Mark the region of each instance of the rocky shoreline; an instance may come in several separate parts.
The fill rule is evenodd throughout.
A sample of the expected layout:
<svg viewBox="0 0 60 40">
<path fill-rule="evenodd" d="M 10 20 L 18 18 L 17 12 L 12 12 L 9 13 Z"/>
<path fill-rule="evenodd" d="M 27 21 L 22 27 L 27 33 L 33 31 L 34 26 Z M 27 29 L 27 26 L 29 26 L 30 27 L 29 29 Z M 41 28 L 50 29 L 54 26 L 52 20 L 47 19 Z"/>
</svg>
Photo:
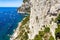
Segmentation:
<svg viewBox="0 0 60 40">
<path fill-rule="evenodd" d="M 19 21 L 18 26 L 12 35 L 11 34 L 10 40 L 14 40 L 19 34 L 18 35 L 19 31 L 19 28 L 21 24 L 21 21 L 20 23 Z"/>
<path fill-rule="evenodd" d="M 24 27 L 25 32 L 27 32 L 28 28 L 27 29 L 25 29 L 26 27 L 25 26 L 27 25 L 27 27 L 28 27 L 29 22 L 28 21 L 29 20 L 29 15 L 27 15 L 25 18 L 23 18 L 23 20 L 21 22 L 18 23 L 18 26 L 12 35 L 11 35 L 10 40 L 20 40 L 18 37 L 21 33 L 22 32 L 21 27 L 23 29 L 22 27 Z M 24 22 L 26 23 L 24 24 Z M 28 19 L 28 20 L 25 19 Z M 26 22 L 25 21 L 26 21 Z"/>
</svg>

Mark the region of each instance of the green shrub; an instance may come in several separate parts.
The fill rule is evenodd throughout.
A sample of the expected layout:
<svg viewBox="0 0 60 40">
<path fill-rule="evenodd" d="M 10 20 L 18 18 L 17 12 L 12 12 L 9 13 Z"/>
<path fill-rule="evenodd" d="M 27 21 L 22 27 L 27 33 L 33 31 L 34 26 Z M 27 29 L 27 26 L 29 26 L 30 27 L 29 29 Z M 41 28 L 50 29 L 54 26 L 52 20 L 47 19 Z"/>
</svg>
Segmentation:
<svg viewBox="0 0 60 40">
<path fill-rule="evenodd" d="M 26 17 L 25 18 L 23 21 L 21 26 L 26 24 L 29 20 L 30 15 L 29 15 Z"/>
<path fill-rule="evenodd" d="M 45 33 L 50 32 L 50 28 L 49 27 L 45 27 L 44 33 L 45 31 Z"/>
<path fill-rule="evenodd" d="M 55 20 L 56 23 L 59 19 L 60 21 L 60 13 Z"/>
<path fill-rule="evenodd" d="M 34 40 L 42 40 L 43 35 L 44 37 L 45 32 L 43 31 L 39 31 L 39 34 L 35 36 Z"/>
<path fill-rule="evenodd" d="M 23 38 L 23 39 L 27 40 L 28 39 L 28 35 L 27 32 L 25 32 Z"/>
<path fill-rule="evenodd" d="M 43 35 L 44 37 L 45 32 L 43 31 L 39 31 L 39 34 L 35 36 L 34 40 L 42 40 Z"/>
<path fill-rule="evenodd" d="M 58 28 L 56 28 L 55 33 L 55 34 L 60 33 L 60 24 L 58 24 Z"/>
<path fill-rule="evenodd" d="M 60 29 L 58 28 L 56 28 L 55 34 L 60 33 Z"/>
<path fill-rule="evenodd" d="M 49 40 L 54 40 L 53 36 L 50 36 Z"/>
<path fill-rule="evenodd" d="M 44 36 L 45 32 L 43 31 L 39 31 L 39 34 L 42 38 Z"/>
<path fill-rule="evenodd" d="M 27 32 L 24 32 L 24 36 L 22 32 L 22 35 L 21 33 L 14 39 L 26 40 L 28 40 L 28 36 Z"/>
<path fill-rule="evenodd" d="M 60 20 L 60 13 L 57 18 L 57 20 Z"/>
<path fill-rule="evenodd" d="M 40 35 L 36 35 L 34 39 L 35 40 L 42 40 L 42 37 Z"/>
<path fill-rule="evenodd" d="M 57 36 L 60 37 L 58 36 L 60 33 L 60 25 L 59 23 L 57 27 L 59 27 L 55 29 L 55 36 L 57 40 Z"/>
</svg>

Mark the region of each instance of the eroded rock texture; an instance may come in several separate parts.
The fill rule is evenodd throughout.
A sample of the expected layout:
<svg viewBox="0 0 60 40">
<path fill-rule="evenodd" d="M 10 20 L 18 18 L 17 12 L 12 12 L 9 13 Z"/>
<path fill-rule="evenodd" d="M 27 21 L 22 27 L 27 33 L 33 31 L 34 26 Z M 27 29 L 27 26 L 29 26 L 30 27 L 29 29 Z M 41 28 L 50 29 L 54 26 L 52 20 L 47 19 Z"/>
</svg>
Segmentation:
<svg viewBox="0 0 60 40">
<path fill-rule="evenodd" d="M 29 35 L 29 39 L 33 39 L 34 38 L 36 34 L 38 34 L 39 31 L 43 31 L 45 27 L 49 27 L 50 29 L 51 34 L 55 39 L 55 30 L 57 27 L 57 23 L 54 22 L 55 18 L 58 16 L 60 8 L 60 0 L 33 0 L 29 1 L 31 2 L 31 7 L 30 20 L 30 24 L 29 25 L 30 29 L 30 33 L 27 35 Z M 53 20 L 52 21 L 52 19 L 53 19 Z"/>
<path fill-rule="evenodd" d="M 30 16 L 27 16 L 27 18 L 26 18 L 21 22 L 17 28 L 14 34 L 12 35 L 12 38 L 11 38 L 12 40 L 32 40 L 33 39 L 33 40 L 56 40 L 56 37 L 55 37 L 55 30 L 57 28 L 57 23 L 55 21 L 60 12 L 60 0 L 29 0 L 29 6 L 30 8 L 29 9 L 26 7 L 28 10 L 30 10 L 28 13 L 30 14 Z M 22 11 L 24 11 L 25 10 L 25 6 L 24 9 Z M 25 36 L 25 33 L 26 33 L 26 36 Z M 40 37 L 40 35 L 43 37 Z M 41 39 L 38 39 L 41 38 Z M 26 3 L 24 2 L 24 3 Z M 31 10 L 30 9 L 31 8 Z M 49 30 L 47 31 L 47 30 Z M 26 36 L 28 36 L 26 37 Z M 53 37 L 51 38 L 51 37 Z M 34 39 L 34 38 L 36 38 Z M 25 0 L 26 1 L 26 0 Z M 26 5 L 25 5 L 26 6 Z M 21 10 L 21 9 L 20 10 Z M 30 11 L 31 11 L 31 12 Z M 21 25 L 20 25 L 21 24 Z M 26 28 L 27 27 L 27 28 Z M 18 35 L 17 35 L 18 34 Z M 57 34 L 58 35 L 58 34 Z M 15 35 L 16 35 L 16 36 Z M 36 35 L 37 35 L 37 36 Z M 39 36 L 38 36 L 39 35 Z M 36 36 L 36 37 L 35 36 Z M 37 37 L 38 37 L 38 38 Z"/>
</svg>

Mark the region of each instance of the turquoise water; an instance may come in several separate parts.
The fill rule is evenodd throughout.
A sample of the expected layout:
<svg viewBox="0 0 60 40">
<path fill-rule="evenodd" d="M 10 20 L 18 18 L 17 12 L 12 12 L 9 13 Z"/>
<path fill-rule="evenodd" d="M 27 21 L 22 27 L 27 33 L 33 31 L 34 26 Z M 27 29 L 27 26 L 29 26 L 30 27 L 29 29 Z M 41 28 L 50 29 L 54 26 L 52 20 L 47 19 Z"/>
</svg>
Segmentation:
<svg viewBox="0 0 60 40">
<path fill-rule="evenodd" d="M 13 30 L 16 29 L 16 28 L 18 24 L 24 17 L 24 15 L 17 13 L 17 8 L 15 7 L 0 7 L 0 40 L 9 40 L 10 38 L 11 37 L 7 35 L 12 35 L 13 34 Z"/>
</svg>

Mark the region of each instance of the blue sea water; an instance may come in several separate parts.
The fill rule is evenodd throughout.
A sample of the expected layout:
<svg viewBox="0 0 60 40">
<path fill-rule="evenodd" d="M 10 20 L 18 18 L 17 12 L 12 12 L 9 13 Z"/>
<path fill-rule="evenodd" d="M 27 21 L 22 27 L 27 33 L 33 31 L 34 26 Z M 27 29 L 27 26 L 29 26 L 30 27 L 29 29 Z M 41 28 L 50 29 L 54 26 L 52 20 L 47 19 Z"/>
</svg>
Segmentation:
<svg viewBox="0 0 60 40">
<path fill-rule="evenodd" d="M 13 30 L 17 28 L 15 27 L 17 27 L 19 22 L 24 18 L 24 15 L 17 13 L 17 7 L 0 7 L 0 40 L 10 40 L 10 36 L 7 35 L 12 35 L 13 34 Z"/>
</svg>

